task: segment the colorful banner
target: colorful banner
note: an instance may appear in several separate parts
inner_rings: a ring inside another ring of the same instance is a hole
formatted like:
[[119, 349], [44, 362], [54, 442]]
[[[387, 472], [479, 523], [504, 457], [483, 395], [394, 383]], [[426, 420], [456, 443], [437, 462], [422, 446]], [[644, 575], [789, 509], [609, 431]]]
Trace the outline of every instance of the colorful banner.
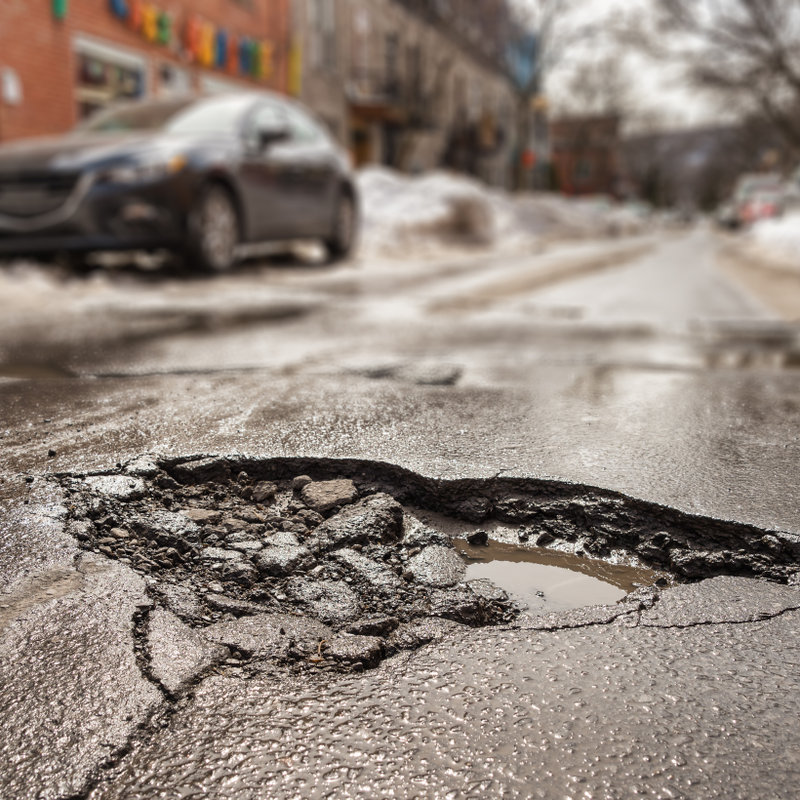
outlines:
[[236, 36], [195, 15], [189, 15], [181, 29], [170, 14], [155, 3], [144, 0], [109, 0], [112, 13], [119, 19], [149, 42], [167, 47], [180, 47], [190, 60], [204, 67], [227, 71], [233, 75], [239, 75], [266, 81], [272, 76], [274, 68], [274, 46], [272, 42]]

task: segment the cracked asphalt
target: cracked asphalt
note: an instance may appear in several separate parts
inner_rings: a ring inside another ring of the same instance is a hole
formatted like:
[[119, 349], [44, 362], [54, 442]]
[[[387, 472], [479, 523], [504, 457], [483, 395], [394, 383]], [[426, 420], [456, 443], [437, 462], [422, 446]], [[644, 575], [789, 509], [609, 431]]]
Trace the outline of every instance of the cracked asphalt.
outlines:
[[[79, 283], [35, 267], [5, 272], [0, 334], [0, 447], [0, 711], [2, 715], [0, 796], [5, 798], [522, 797], [565, 798], [788, 798], [797, 796], [800, 587], [731, 573], [659, 590], [653, 600], [520, 619], [515, 625], [448, 634], [359, 675], [298, 675], [276, 667], [246, 679], [229, 671], [186, 627], [154, 608], [145, 579], [122, 564], [82, 551], [64, 528], [64, 496], [46, 474], [110, 469], [146, 452], [175, 457], [197, 453], [388, 462], [429, 478], [492, 478], [498, 475], [597, 487], [690, 514], [756, 526], [758, 536], [798, 542], [800, 382], [797, 322], [769, 303], [769, 296], [719, 270], [719, 244], [708, 230], [639, 240], [557, 246], [543, 255], [498, 259], [481, 254], [434, 264], [356, 264], [337, 272], [291, 264], [253, 267], [221, 280], [180, 283], [126, 274]], [[23, 317], [11, 312], [20, 296], [27, 301]]]

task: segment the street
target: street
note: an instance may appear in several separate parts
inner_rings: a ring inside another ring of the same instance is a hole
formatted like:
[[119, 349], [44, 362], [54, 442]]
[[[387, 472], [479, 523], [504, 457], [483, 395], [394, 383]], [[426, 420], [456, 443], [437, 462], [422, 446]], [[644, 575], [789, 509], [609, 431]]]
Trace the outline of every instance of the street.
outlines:
[[[0, 272], [0, 384], [3, 460], [0, 466], [0, 704], [4, 718], [0, 796], [9, 798], [580, 797], [794, 798], [800, 762], [795, 720], [800, 714], [800, 588], [797, 577], [800, 433], [800, 284], [734, 264], [722, 235], [700, 226], [618, 238], [550, 243], [534, 253], [457, 252], [437, 259], [365, 259], [334, 268], [287, 258], [255, 263], [227, 276], [194, 280], [129, 270], [77, 279], [41, 265], [15, 265]], [[338, 478], [402, 495], [463, 521], [459, 480], [499, 510], [515, 491], [614, 509], [613, 527], [585, 527], [571, 549], [590, 552], [591, 533], [605, 530], [604, 559], [649, 563], [672, 574], [676, 585], [643, 589], [616, 604], [443, 629], [363, 672], [299, 670], [276, 661], [255, 668], [198, 657], [174, 692], [159, 671], [158, 652], [204, 652], [201, 634], [174, 615], [159, 635], [151, 616], [162, 607], [153, 575], [79, 544], [67, 522], [73, 512], [64, 482], [90, 472], [115, 471], [147, 454], [171, 476], [189, 456], [224, 456], [235, 469], [290, 481], [301, 467], [317, 481]], [[686, 532], [683, 554], [659, 562], [653, 536]], [[613, 540], [624, 519], [627, 540]]]

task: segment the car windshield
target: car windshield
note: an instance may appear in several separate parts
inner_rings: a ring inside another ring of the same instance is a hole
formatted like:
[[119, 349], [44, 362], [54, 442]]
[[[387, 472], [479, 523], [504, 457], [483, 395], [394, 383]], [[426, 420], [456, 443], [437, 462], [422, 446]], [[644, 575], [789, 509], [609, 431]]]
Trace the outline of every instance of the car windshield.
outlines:
[[778, 191], [780, 182], [780, 178], [772, 175], [764, 175], [762, 176], [754, 176], [746, 177], [741, 179], [737, 188], [736, 195], [743, 198], [751, 196], [758, 192], [769, 191]]
[[252, 102], [248, 97], [230, 96], [200, 100], [185, 99], [166, 102], [130, 104], [102, 111], [91, 119], [79, 130], [100, 133], [113, 133], [163, 130], [170, 133], [191, 134], [195, 133], [214, 134], [234, 134], [238, 129], [243, 115]]

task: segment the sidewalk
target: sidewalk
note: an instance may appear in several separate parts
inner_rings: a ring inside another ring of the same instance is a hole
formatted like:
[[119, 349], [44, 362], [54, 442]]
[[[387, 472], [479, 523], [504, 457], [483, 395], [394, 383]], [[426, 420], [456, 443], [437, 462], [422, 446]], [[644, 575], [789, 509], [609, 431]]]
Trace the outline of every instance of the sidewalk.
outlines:
[[719, 257], [718, 261], [723, 270], [787, 321], [800, 321], [800, 261], [795, 261], [780, 253], [768, 250], [763, 247], [739, 237], [726, 236], [720, 238]]

